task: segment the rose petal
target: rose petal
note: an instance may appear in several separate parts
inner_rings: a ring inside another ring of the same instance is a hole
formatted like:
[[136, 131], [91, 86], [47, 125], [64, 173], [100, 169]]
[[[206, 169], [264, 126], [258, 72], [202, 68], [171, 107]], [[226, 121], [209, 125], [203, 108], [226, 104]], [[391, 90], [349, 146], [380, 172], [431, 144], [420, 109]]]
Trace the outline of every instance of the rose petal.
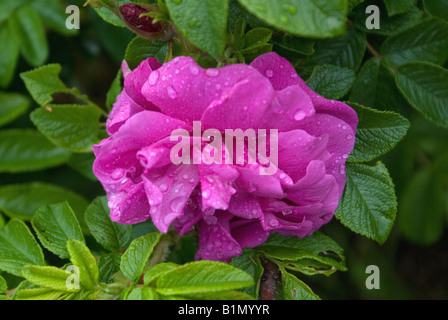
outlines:
[[164, 113], [175, 118], [180, 119], [191, 125], [195, 121], [200, 121], [204, 111], [215, 99], [219, 99], [225, 90], [231, 88], [237, 83], [254, 75], [258, 75], [257, 71], [249, 66], [242, 64], [237, 64], [229, 65], [219, 69], [209, 69], [205, 70], [198, 65], [192, 58], [183, 56], [176, 58], [165, 64], [159, 69], [151, 74], [144, 86], [142, 92], [148, 101], [150, 101], [160, 108]]

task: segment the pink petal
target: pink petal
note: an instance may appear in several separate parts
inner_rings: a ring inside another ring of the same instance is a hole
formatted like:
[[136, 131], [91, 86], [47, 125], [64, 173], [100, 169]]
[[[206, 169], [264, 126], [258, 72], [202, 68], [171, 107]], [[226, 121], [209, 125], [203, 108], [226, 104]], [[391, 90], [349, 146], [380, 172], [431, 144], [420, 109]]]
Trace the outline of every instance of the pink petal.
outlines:
[[171, 223], [175, 220], [183, 215], [184, 208], [189, 198], [199, 181], [197, 169], [194, 165], [180, 165], [176, 166], [171, 164], [162, 169], [152, 170], [144, 174], [143, 179], [148, 200], [151, 206], [150, 213], [154, 224], [161, 232], [166, 233]]
[[222, 221], [218, 223], [210, 225], [205, 222], [200, 222], [199, 227], [200, 232], [199, 237], [199, 249], [196, 254], [196, 259], [213, 260], [218, 261], [229, 262], [231, 258], [241, 255], [242, 251], [241, 247], [235, 239], [231, 235], [229, 229], [229, 221]]
[[316, 136], [310, 135], [306, 130], [294, 130], [292, 131], [279, 133], [278, 149], [279, 167], [293, 179], [293, 181], [296, 181], [305, 175], [306, 169], [311, 160], [320, 160], [324, 162], [328, 161], [332, 157], [328, 151], [329, 134], [315, 135]]
[[243, 248], [253, 248], [258, 246], [265, 242], [270, 235], [270, 231], [265, 231], [258, 220], [238, 220], [231, 222], [230, 227], [232, 236], [239, 244]]
[[275, 90], [282, 90], [290, 86], [299, 86], [311, 99], [315, 107], [316, 113], [325, 113], [345, 121], [355, 132], [358, 121], [356, 112], [346, 104], [338, 101], [332, 101], [322, 97], [309, 88], [305, 82], [298, 75], [294, 68], [289, 62], [289, 61], [274, 52], [270, 52], [256, 58], [250, 65], [256, 69], [270, 80]]
[[145, 221], [150, 217], [149, 206], [144, 188], [143, 183], [135, 184], [128, 182], [117, 192], [112, 192], [108, 193], [108, 204], [111, 211], [110, 214], [112, 221], [114, 221], [123, 224], [136, 224]]
[[200, 121], [204, 111], [215, 99], [219, 99], [223, 93], [237, 83], [259, 73], [256, 70], [244, 64], [239, 64], [229, 65], [219, 69], [210, 69], [204, 70], [190, 57], [181, 56], [176, 58], [165, 64], [159, 69], [151, 74], [147, 81], [144, 85], [142, 91], [147, 100], [152, 102], [166, 114], [176, 118], [181, 119], [191, 125], [193, 121]]

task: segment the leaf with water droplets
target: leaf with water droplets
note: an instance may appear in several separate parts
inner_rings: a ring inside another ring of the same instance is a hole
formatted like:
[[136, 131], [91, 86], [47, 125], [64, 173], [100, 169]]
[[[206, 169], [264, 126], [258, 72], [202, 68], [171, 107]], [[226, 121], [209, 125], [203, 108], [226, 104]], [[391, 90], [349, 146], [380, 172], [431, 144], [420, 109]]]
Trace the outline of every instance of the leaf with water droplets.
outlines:
[[248, 11], [269, 24], [281, 30], [295, 35], [316, 38], [324, 38], [344, 34], [346, 25], [347, 0], [334, 0], [330, 1], [324, 0], [306, 0], [300, 1], [300, 5], [293, 1], [287, 0], [238, 0]]

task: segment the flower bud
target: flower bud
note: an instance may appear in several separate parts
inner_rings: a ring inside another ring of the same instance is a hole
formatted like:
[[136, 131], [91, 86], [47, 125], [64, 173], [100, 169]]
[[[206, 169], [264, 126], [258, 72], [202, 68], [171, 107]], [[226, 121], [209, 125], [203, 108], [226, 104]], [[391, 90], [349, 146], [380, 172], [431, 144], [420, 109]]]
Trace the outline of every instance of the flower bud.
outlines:
[[160, 34], [164, 30], [163, 25], [159, 22], [153, 24], [153, 19], [149, 17], [141, 14], [150, 12], [148, 9], [139, 4], [131, 3], [127, 3], [120, 6], [120, 12], [122, 19], [132, 31], [141, 36], [147, 38], [153, 38], [154, 35]]

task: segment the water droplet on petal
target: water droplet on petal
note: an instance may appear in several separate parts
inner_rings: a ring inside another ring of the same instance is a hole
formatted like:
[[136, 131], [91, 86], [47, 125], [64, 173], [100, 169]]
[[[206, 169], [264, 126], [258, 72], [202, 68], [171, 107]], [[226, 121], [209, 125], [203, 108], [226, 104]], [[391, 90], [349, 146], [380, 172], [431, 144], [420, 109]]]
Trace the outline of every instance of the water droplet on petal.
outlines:
[[166, 184], [162, 184], [159, 186], [159, 190], [162, 192], [166, 192], [168, 190], [168, 186]]
[[177, 98], [177, 93], [173, 87], [172, 86], [168, 86], [167, 89], [168, 96], [173, 99]]
[[158, 82], [159, 76], [159, 71], [156, 70], [152, 72], [149, 77], [148, 80], [149, 85], [154, 86]]
[[211, 69], [207, 69], [205, 73], [207, 74], [205, 75], [212, 77], [216, 77], [218, 76], [220, 72], [219, 70], [214, 68], [209, 68]]
[[274, 75], [274, 71], [270, 69], [266, 70], [266, 75], [268, 78], [272, 78]]
[[306, 113], [304, 111], [300, 110], [298, 110], [294, 115], [294, 119], [297, 121], [303, 120], [306, 116]]
[[346, 170], [345, 165], [341, 165], [339, 171], [340, 174], [342, 175], [346, 173]]
[[203, 191], [202, 193], [202, 197], [205, 199], [209, 199], [210, 197], [210, 193], [206, 191]]
[[289, 215], [293, 212], [292, 211], [291, 209], [284, 209], [283, 211], [282, 209], [282, 214], [285, 215]]
[[112, 172], [112, 179], [117, 180], [118, 180], [124, 177], [125, 173], [125, 170], [124, 170], [120, 168], [116, 169]]
[[342, 157], [344, 159], [346, 159], [350, 156], [347, 154], [343, 154]]
[[353, 135], [352, 134], [348, 134], [346, 137], [347, 140], [349, 140], [353, 139]]
[[191, 73], [194, 75], [198, 75], [199, 73], [199, 67], [197, 65], [193, 64], [191, 64], [189, 68]]

